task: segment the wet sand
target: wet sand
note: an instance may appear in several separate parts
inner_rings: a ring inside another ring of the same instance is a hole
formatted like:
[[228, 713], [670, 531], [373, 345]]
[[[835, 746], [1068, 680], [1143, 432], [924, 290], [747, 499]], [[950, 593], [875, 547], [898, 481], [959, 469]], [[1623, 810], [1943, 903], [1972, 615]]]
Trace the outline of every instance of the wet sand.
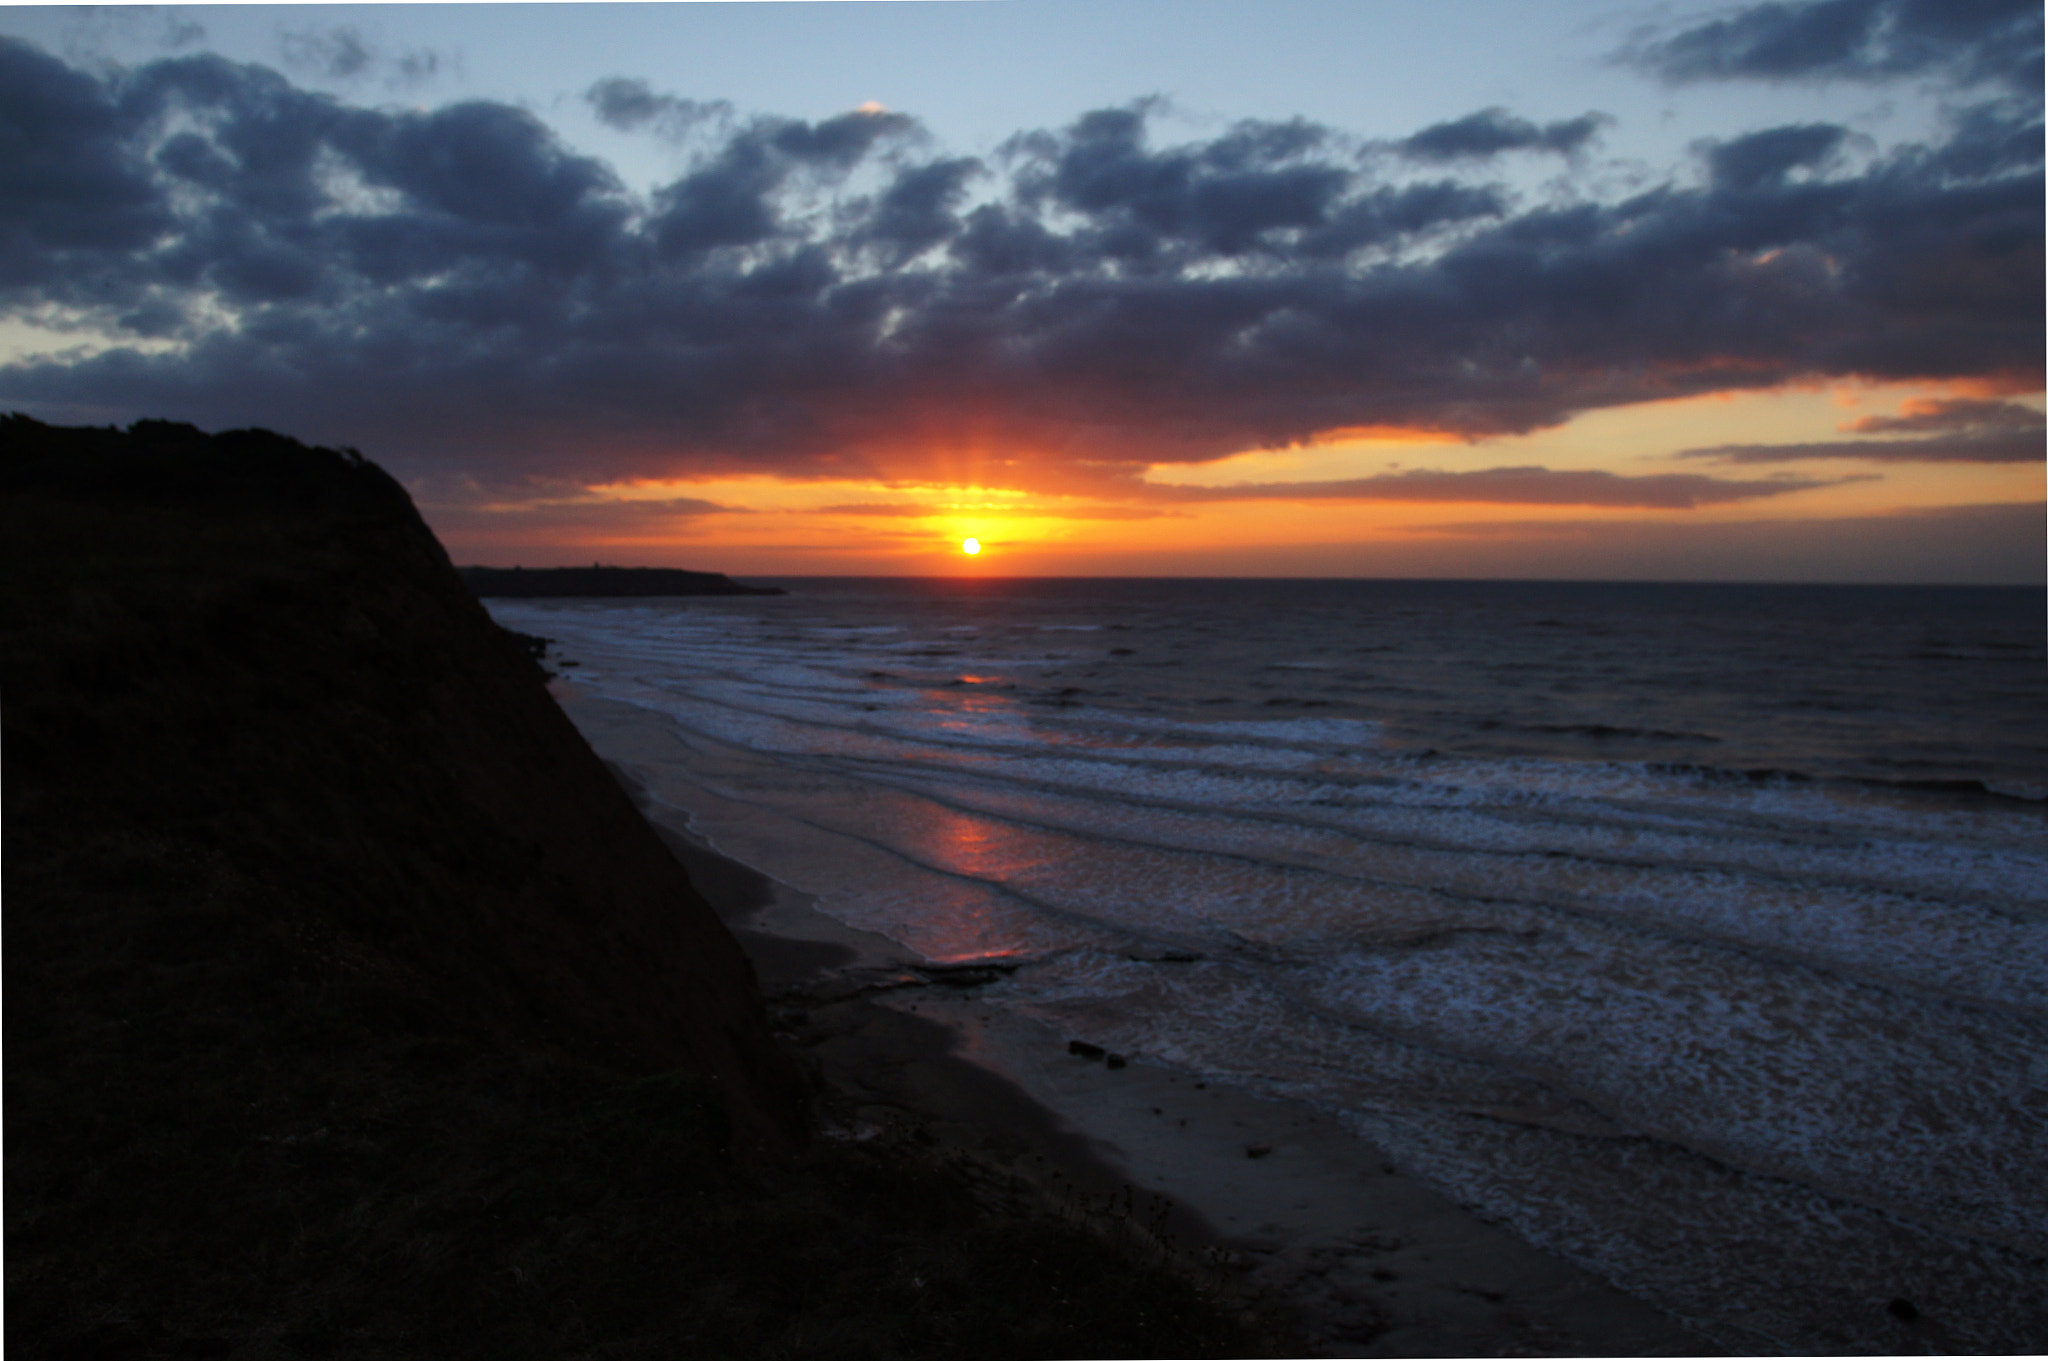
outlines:
[[1399, 1172], [1383, 1153], [1319, 1112], [1201, 1082], [1134, 1057], [1121, 1065], [1068, 1051], [1071, 1037], [978, 1003], [977, 973], [933, 969], [887, 938], [848, 927], [815, 910], [809, 897], [724, 857], [690, 831], [687, 815], [659, 799], [660, 772], [685, 750], [658, 716], [558, 683], [557, 698], [600, 755], [610, 762], [752, 958], [780, 1033], [814, 1061], [833, 1100], [837, 1136], [856, 1138], [878, 1127], [913, 1125], [983, 1168], [1084, 1204], [1125, 1197], [1134, 1214], [1176, 1244], [1180, 1255], [1275, 1303], [1314, 1356], [1707, 1355], [1720, 1349], [1661, 1312], [1464, 1210]]

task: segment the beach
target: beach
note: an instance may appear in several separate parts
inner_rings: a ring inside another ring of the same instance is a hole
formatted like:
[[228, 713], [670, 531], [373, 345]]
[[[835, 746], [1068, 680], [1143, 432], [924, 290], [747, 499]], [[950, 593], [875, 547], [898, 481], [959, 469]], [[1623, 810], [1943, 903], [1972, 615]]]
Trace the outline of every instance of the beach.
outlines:
[[725, 858], [692, 832], [684, 814], [662, 798], [661, 769], [676, 759], [674, 731], [658, 715], [558, 680], [552, 688], [568, 716], [621, 778], [751, 957], [783, 1038], [814, 1061], [827, 1089], [843, 1103], [840, 1137], [856, 1138], [888, 1123], [912, 1123], [975, 1160], [1075, 1200], [1105, 1203], [1126, 1193], [1167, 1232], [1187, 1262], [1211, 1264], [1219, 1279], [1275, 1302], [1318, 1356], [1597, 1355], [1718, 1355], [1718, 1347], [1647, 1304], [1459, 1207], [1395, 1169], [1383, 1152], [1306, 1106], [1260, 1098], [1138, 1060], [1121, 1065], [1068, 1052], [1072, 1037], [1013, 1013], [978, 1005], [973, 974], [950, 980], [885, 937], [846, 926], [813, 909], [810, 897]]
[[[657, 817], [801, 896], [757, 909], [740, 929], [847, 951], [798, 960], [896, 1019], [940, 1024], [953, 1050], [1050, 1109], [1136, 1190], [1171, 1195], [1264, 1278], [1343, 1313], [1318, 1344], [1363, 1350], [1392, 1327], [1348, 1299], [1464, 1326], [1517, 1293], [1419, 1245], [1391, 1266], [1340, 1230], [1422, 1217], [1376, 1208], [1381, 1168], [1682, 1324], [1692, 1349], [1769, 1352], [2025, 1351], [2041, 1334], [2041, 980], [2048, 975], [2040, 805], [2039, 628], [2025, 597], [2008, 593], [1467, 583], [1022, 581], [978, 586], [849, 579], [794, 582], [789, 596], [744, 601], [502, 602], [493, 615], [536, 636], [583, 697], [625, 707], [578, 711], [587, 740], [641, 784]], [[792, 983], [782, 1030], [846, 1051], [848, 1026]], [[1327, 1146], [1343, 1175], [1299, 1194], [1268, 1182]], [[1216, 1134], [1215, 1159], [1178, 1172], [1154, 1135]], [[1189, 1100], [1222, 1091], [1279, 1108], [1209, 1122]]]

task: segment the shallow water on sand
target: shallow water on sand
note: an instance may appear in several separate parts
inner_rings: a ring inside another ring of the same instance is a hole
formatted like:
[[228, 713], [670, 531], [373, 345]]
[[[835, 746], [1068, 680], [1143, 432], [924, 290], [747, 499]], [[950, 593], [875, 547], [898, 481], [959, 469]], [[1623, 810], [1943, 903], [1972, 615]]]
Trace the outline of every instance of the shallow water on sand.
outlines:
[[644, 602], [494, 602], [502, 623], [555, 639], [585, 685], [665, 716], [693, 753], [664, 783], [692, 788], [692, 825], [725, 851], [819, 898], [820, 909], [937, 960], [1024, 963], [983, 998], [1144, 1060], [1327, 1110], [1444, 1193], [1744, 1350], [2030, 1350], [2048, 1316], [2048, 821], [2048, 687], [2039, 592], [1398, 583], [942, 582], [792, 582], [788, 598]]

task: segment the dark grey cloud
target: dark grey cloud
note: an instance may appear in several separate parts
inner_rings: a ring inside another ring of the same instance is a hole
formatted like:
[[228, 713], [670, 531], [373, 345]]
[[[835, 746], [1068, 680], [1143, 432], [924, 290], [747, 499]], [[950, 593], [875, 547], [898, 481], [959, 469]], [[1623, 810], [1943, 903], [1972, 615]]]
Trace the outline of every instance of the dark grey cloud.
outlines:
[[1722, 142], [1707, 149], [1706, 160], [1715, 187], [1739, 191], [1778, 187], [1796, 170], [1816, 171], [1825, 167], [1848, 137], [1848, 130], [1829, 123], [1782, 126]]
[[43, 270], [70, 275], [78, 262], [151, 246], [175, 225], [157, 174], [133, 138], [134, 126], [101, 81], [48, 58], [23, 43], [0, 43], [0, 184], [0, 285], [35, 288]]
[[[904, 114], [697, 120], [686, 170], [643, 195], [522, 110], [481, 100], [424, 110], [360, 107], [300, 88], [274, 71], [197, 55], [94, 75], [20, 42], [0, 41], [0, 314], [98, 330], [117, 342], [102, 353], [0, 366], [0, 401], [58, 420], [172, 416], [215, 428], [261, 424], [368, 450], [408, 477], [466, 471], [592, 479], [761, 471], [796, 477], [973, 478], [988, 484], [1131, 493], [1135, 468], [1303, 441], [1342, 427], [1396, 426], [1475, 437], [1529, 431], [1599, 407], [1830, 376], [2039, 384], [2043, 211], [2038, 102], [1971, 105], [1946, 139], [1845, 170], [1835, 127], [1769, 129], [1710, 149], [1707, 184], [1665, 184], [1620, 200], [1519, 204], [1508, 189], [1357, 154], [1359, 141], [1304, 121], [1247, 122], [1186, 145], [1154, 145], [1147, 105], [1113, 109], [1019, 136], [988, 161], [941, 155]], [[700, 106], [630, 81], [606, 81], [588, 98], [613, 127], [653, 129]], [[1710, 498], [1750, 484], [1530, 475], [1527, 487], [1562, 494]]]
[[1235, 486], [1162, 488], [1154, 494], [1176, 501], [1291, 500], [1341, 500], [1586, 506], [1674, 510], [1760, 499], [1865, 479], [1861, 478], [1822, 480], [1791, 478], [1739, 481], [1692, 474], [1621, 475], [1601, 470], [1552, 470], [1532, 465], [1459, 472], [1416, 470], [1319, 483], [1245, 484]]
[[874, 204], [860, 231], [866, 239], [883, 245], [890, 264], [898, 264], [957, 236], [963, 227], [957, 211], [966, 198], [970, 182], [984, 171], [982, 163], [973, 157], [940, 160], [902, 169]]
[[756, 512], [693, 498], [621, 501], [521, 499], [498, 501], [460, 496], [439, 500], [416, 489], [415, 495], [424, 513], [430, 515], [438, 535], [452, 547], [483, 539], [509, 548], [525, 545], [544, 550], [580, 540], [616, 543], [643, 535], [656, 542], [680, 533], [685, 534], [710, 517]]
[[1495, 106], [1453, 121], [1436, 124], [1394, 144], [1397, 150], [1412, 159], [1437, 162], [1486, 158], [1512, 151], [1547, 151], [1568, 155], [1579, 150], [1613, 119], [1596, 112], [1542, 126], [1510, 114], [1506, 110]]
[[1831, 79], [1878, 80], [1934, 75], [1961, 84], [2002, 85], [2023, 96], [2038, 96], [2042, 86], [2043, 11], [2037, 0], [1774, 0], [1737, 9], [1670, 34], [1640, 38], [1619, 58], [1675, 83], [1728, 79], [1801, 80]]
[[1986, 399], [1954, 398], [1910, 402], [1900, 416], [1863, 416], [1842, 428], [1860, 433], [1894, 433], [2024, 431], [2043, 432], [2044, 413], [2016, 402]]
[[352, 24], [325, 28], [309, 27], [282, 30], [278, 36], [279, 50], [286, 66], [312, 77], [337, 82], [352, 82], [380, 75], [389, 88], [417, 87], [436, 76], [446, 60], [442, 54], [426, 47], [392, 55]]
[[584, 95], [600, 122], [622, 131], [652, 130], [668, 138], [680, 138], [706, 121], [730, 118], [734, 112], [728, 100], [698, 101], [654, 92], [645, 80], [613, 77], [595, 82]]
[[280, 35], [279, 44], [286, 63], [295, 68], [332, 79], [350, 79], [360, 76], [373, 62], [372, 52], [359, 31], [349, 25], [329, 29], [307, 29], [288, 31]]
[[[842, 178], [879, 146], [914, 133], [916, 120], [888, 112], [855, 112], [813, 124], [787, 119], [758, 119], [729, 137], [722, 148], [681, 179], [656, 191], [648, 224], [652, 244], [663, 261], [698, 262], [718, 248], [755, 246], [788, 237], [778, 196], [793, 180]], [[798, 250], [796, 255], [766, 267], [757, 284], [780, 290], [795, 280], [790, 267], [817, 269], [823, 257]], [[918, 192], [913, 187], [883, 205], [897, 210], [895, 223], [870, 225], [869, 236], [916, 231], [906, 219], [917, 210]], [[937, 211], [957, 197], [941, 183], [931, 189], [928, 211]]]
[[1042, 134], [1014, 143], [1011, 152], [1021, 193], [1031, 206], [1052, 206], [1093, 219], [1092, 246], [1097, 254], [1145, 266], [1185, 258], [1189, 251], [1207, 255], [1238, 255], [1270, 246], [1274, 233], [1324, 226], [1352, 183], [1352, 172], [1315, 156], [1327, 138], [1327, 131], [1297, 120], [1286, 124], [1244, 122], [1213, 142], [1192, 148], [1156, 151], [1147, 146], [1147, 104], [1090, 112], [1061, 135]]
[[1736, 444], [1684, 450], [1675, 457], [1708, 459], [1737, 464], [1776, 463], [1815, 459], [1850, 459], [1875, 462], [1976, 463], [2040, 463], [2048, 454], [2042, 431], [1984, 431], [1913, 440], [1861, 440], [1812, 442], [1781, 445]]
[[1956, 130], [1943, 145], [1921, 151], [1916, 168], [1923, 173], [1941, 174], [1959, 180], [1995, 177], [2041, 164], [2044, 137], [2041, 103], [2038, 98], [2032, 101], [1988, 102], [1963, 109], [1955, 117]]
[[1784, 444], [1735, 444], [1685, 450], [1674, 457], [1707, 459], [1734, 464], [1779, 463], [1815, 459], [1849, 459], [1874, 462], [1974, 463], [2038, 463], [2048, 456], [2048, 419], [2039, 411], [2016, 402], [1989, 399], [1951, 398], [1911, 400], [1899, 415], [1862, 417], [1840, 427], [1846, 432], [1864, 435], [1901, 434], [1922, 436], [1914, 439], [1865, 439]]
[[1677, 458], [1709, 458], [1730, 463], [1770, 463], [1812, 459], [1851, 459], [1880, 462], [1933, 462], [2038, 463], [2048, 456], [2048, 421], [2041, 412], [2016, 402], [1986, 399], [1956, 398], [1911, 401], [1900, 415], [1862, 417], [1841, 427], [1855, 434], [1911, 434], [1922, 438], [1898, 440], [1847, 440], [1776, 445], [1736, 444], [1682, 451]]
[[394, 84], [403, 87], [408, 87], [423, 84], [438, 74], [445, 60], [442, 54], [431, 49], [416, 49], [399, 55], [391, 60]]

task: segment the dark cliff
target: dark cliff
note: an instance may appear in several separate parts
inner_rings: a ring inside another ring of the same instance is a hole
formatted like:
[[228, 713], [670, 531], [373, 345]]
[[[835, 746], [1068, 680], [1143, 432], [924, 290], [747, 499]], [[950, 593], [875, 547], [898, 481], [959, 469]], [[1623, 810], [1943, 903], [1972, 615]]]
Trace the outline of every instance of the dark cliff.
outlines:
[[56, 801], [89, 800], [99, 818], [190, 854], [221, 858], [251, 882], [250, 911], [298, 937], [327, 968], [373, 978], [507, 1047], [561, 1050], [626, 1070], [687, 1069], [711, 1080], [731, 1114], [736, 1152], [752, 1160], [792, 1153], [802, 1140], [800, 1080], [770, 1038], [750, 963], [546, 692], [538, 674], [469, 594], [400, 486], [369, 462], [254, 430], [206, 438], [190, 427], [143, 421], [130, 433], [60, 430], [12, 417], [0, 431], [7, 573], [6, 770], [21, 835]]
[[749, 965], [652, 830], [549, 697], [533, 659], [482, 612], [397, 483], [363, 460], [254, 430], [209, 437], [185, 425], [66, 430], [0, 417], [0, 717], [3, 721], [7, 1351], [23, 1357], [847, 1357], [1245, 1354], [1250, 1333], [1183, 1280], [1043, 1218], [991, 1217], [911, 1139], [804, 1146], [806, 1085], [768, 1033]]

